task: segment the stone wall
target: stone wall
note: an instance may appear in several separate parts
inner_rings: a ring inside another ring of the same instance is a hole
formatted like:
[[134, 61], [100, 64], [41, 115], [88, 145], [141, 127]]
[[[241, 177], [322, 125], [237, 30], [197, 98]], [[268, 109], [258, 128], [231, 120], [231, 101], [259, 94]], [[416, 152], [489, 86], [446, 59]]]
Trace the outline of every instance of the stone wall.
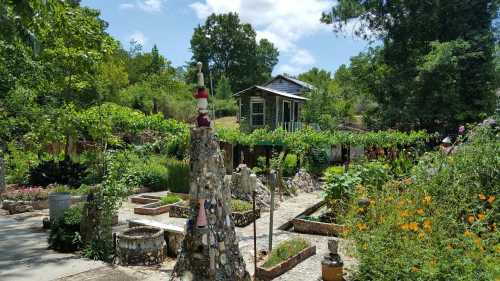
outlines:
[[3, 158], [0, 155], [0, 192], [1, 194], [4, 190], [5, 192], [6, 187], [5, 174], [6, 176], [5, 167], [5, 166]]

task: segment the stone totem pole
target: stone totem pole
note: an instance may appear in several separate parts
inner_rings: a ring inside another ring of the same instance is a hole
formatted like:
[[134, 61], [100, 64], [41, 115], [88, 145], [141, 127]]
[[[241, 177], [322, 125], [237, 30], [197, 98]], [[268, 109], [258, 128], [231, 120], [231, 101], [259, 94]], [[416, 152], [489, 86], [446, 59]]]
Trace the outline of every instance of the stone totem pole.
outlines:
[[208, 114], [207, 92], [204, 86], [203, 75], [201, 71], [202, 65], [198, 62], [198, 90], [195, 96], [198, 102], [198, 115], [195, 127], [191, 129], [191, 150], [190, 157], [191, 165], [190, 176], [191, 180], [190, 187], [190, 216], [186, 224], [186, 234], [170, 281], [250, 281], [250, 275], [246, 270], [245, 263], [240, 252], [233, 222], [231, 216], [229, 187], [224, 184], [225, 171], [223, 161], [218, 142], [214, 134]]

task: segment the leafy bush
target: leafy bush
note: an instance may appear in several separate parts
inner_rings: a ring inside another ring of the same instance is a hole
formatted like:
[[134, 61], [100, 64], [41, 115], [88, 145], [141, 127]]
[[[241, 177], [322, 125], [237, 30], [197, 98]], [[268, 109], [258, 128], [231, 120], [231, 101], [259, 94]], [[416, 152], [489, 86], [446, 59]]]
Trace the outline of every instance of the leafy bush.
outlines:
[[232, 212], [245, 212], [249, 211], [253, 209], [253, 206], [251, 202], [235, 199], [231, 199], [231, 208]]
[[160, 201], [162, 205], [168, 205], [176, 203], [182, 201], [182, 200], [183, 199], [176, 195], [173, 195], [169, 194], [169, 195], [161, 197]]
[[326, 168], [324, 172], [324, 175], [331, 175], [329, 176], [336, 175], [340, 175], [344, 173], [344, 166], [331, 166], [327, 168]]
[[318, 148], [320, 149], [312, 149], [310, 153], [305, 157], [306, 169], [308, 172], [313, 174], [318, 175], [322, 174], [324, 170], [327, 166], [328, 164], [328, 160], [326, 152], [322, 149]]
[[287, 177], [291, 177], [295, 175], [296, 171], [297, 163], [298, 159], [297, 155], [293, 154], [288, 154], [285, 158], [283, 164], [283, 175]]
[[57, 183], [63, 185], [78, 186], [82, 183], [82, 179], [86, 176], [86, 167], [80, 163], [74, 162], [68, 157], [61, 161], [53, 160], [44, 161], [35, 167], [30, 169], [29, 174], [29, 182], [31, 185], [42, 186], [46, 186], [53, 183]]
[[176, 193], [189, 193], [190, 187], [190, 167], [187, 161], [170, 158], [166, 164], [169, 175], [167, 182], [167, 185], [170, 191]]
[[380, 187], [391, 178], [390, 166], [379, 159], [375, 161], [364, 161], [358, 164], [353, 165], [349, 173], [357, 174], [360, 177], [362, 185], [373, 188], [378, 188]]
[[[499, 219], [500, 173], [500, 145], [498, 133], [485, 127], [481, 127], [474, 130], [468, 143], [460, 146], [455, 154], [448, 156], [438, 153], [429, 153], [423, 156], [412, 172], [411, 178], [399, 181], [391, 181], [382, 186], [380, 190], [369, 190], [360, 187], [353, 198], [351, 208], [346, 220], [350, 230], [346, 238], [354, 240], [357, 246], [352, 250], [360, 265], [353, 280], [495, 280], [500, 274], [498, 265], [499, 233], [495, 226]], [[369, 196], [371, 204], [367, 207], [361, 208], [356, 204], [357, 199]]]
[[160, 191], [167, 190], [168, 182], [168, 176], [169, 172], [165, 166], [159, 163], [150, 160], [142, 165], [141, 165], [138, 178], [139, 183], [143, 186], [150, 188], [154, 191]]
[[286, 260], [291, 257], [297, 255], [301, 251], [305, 249], [310, 246], [310, 242], [302, 238], [296, 237], [298, 238], [292, 238], [284, 241], [278, 244], [271, 252], [266, 260], [263, 265], [264, 268], [270, 268]]
[[80, 225], [82, 218], [82, 207], [79, 205], [71, 207], [65, 211], [63, 217], [53, 223], [51, 226], [50, 232], [48, 240], [50, 248], [58, 251], [65, 252], [70, 252], [75, 251], [81, 248], [82, 244], [81, 237], [79, 233], [80, 229]]
[[27, 183], [30, 169], [38, 164], [39, 160], [37, 155], [31, 151], [27, 151], [12, 142], [8, 144], [8, 153], [5, 154], [6, 176], [6, 181], [9, 183]]

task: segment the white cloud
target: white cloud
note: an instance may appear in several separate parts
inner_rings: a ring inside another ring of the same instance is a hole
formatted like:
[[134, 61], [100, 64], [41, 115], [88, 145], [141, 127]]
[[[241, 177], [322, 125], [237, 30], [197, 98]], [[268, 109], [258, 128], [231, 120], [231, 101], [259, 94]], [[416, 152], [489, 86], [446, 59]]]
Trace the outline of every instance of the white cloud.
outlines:
[[147, 43], [148, 39], [143, 33], [139, 31], [135, 31], [132, 35], [129, 36], [129, 40], [131, 41], [135, 41], [141, 45], [143, 46]]
[[122, 9], [129, 10], [134, 9], [138, 9], [151, 13], [159, 12], [163, 9], [163, 5], [166, 0], [136, 0], [135, 3], [123, 3], [119, 5], [119, 8]]
[[297, 70], [306, 68], [315, 62], [314, 57], [306, 50], [298, 48], [296, 44], [301, 39], [307, 36], [323, 30], [327, 30], [330, 28], [320, 22], [320, 18], [323, 11], [327, 11], [337, 2], [333, 0], [222, 0], [202, 0], [194, 3], [190, 5], [200, 19], [204, 19], [212, 13], [217, 13], [238, 12], [242, 21], [252, 24], [256, 30], [257, 34], [257, 39], [265, 38], [272, 42], [279, 50], [281, 54], [291, 58], [290, 62], [286, 65], [282, 65], [278, 68], [291, 74], [296, 74]]

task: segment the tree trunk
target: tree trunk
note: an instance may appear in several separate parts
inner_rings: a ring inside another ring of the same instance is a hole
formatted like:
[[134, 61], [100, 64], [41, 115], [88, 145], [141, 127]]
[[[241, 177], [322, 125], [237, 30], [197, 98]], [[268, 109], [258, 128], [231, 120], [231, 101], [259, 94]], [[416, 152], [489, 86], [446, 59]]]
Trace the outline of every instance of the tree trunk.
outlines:
[[190, 176], [191, 180], [190, 199], [190, 216], [186, 224], [186, 234], [173, 273], [171, 280], [176, 281], [186, 280], [195, 281], [250, 281], [250, 276], [246, 269], [245, 263], [240, 252], [233, 222], [231, 216], [230, 202], [231, 198], [229, 187], [224, 184], [225, 171], [222, 156], [219, 149], [219, 145], [212, 128], [192, 128], [191, 133], [191, 165]]

